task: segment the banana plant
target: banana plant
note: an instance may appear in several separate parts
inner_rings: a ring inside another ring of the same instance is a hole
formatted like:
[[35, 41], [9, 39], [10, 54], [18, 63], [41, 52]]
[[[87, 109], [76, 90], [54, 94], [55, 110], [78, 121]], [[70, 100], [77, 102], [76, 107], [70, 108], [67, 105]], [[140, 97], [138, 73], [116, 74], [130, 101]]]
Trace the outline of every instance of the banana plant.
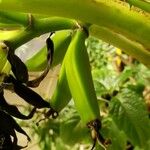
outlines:
[[[0, 47], [0, 55], [1, 91], [1, 96], [3, 100], [2, 109], [12, 116], [18, 116], [22, 119], [32, 118], [33, 114], [36, 109], [49, 108], [49, 112], [45, 113], [45, 117], [49, 117], [50, 115], [54, 118], [58, 117], [58, 113], [73, 99], [77, 110], [80, 116], [82, 123], [90, 129], [93, 142], [91, 150], [93, 150], [97, 141], [103, 149], [107, 149], [107, 147], [111, 142], [110, 140], [104, 138], [101, 132], [102, 125], [101, 122], [102, 120], [92, 78], [90, 64], [85, 44], [88, 34], [99, 38], [121, 49], [125, 52], [138, 60], [148, 67], [150, 67], [150, 19], [149, 12], [150, 5], [149, 1], [141, 0], [134, 1], [130, 0], [123, 1], [121, 0], [111, 0], [107, 1], [103, 0], [88, 0], [80, 1], [74, 0], [70, 1], [62, 0], [45, 0], [41, 1], [33, 0], [24, 0], [20, 1], [16, 0], [0, 0], [0, 28], [4, 29], [0, 33], [0, 38], [1, 42]], [[30, 87], [38, 86], [47, 75], [50, 69], [58, 64], [61, 64], [61, 68], [56, 88], [52, 97], [48, 98], [49, 102], [45, 100], [38, 94], [33, 91]], [[22, 61], [15, 53], [16, 49], [20, 46], [34, 38], [46, 33], [54, 33], [52, 37], [50, 36], [46, 41], [46, 47], [42, 48], [38, 53], [25, 62]], [[3, 94], [3, 89], [6, 88], [12, 90], [25, 100], [26, 102], [35, 107], [28, 116], [21, 115], [17, 108], [6, 103]], [[29, 81], [29, 71], [44, 71], [37, 79]], [[16, 112], [14, 114], [12, 110]]]

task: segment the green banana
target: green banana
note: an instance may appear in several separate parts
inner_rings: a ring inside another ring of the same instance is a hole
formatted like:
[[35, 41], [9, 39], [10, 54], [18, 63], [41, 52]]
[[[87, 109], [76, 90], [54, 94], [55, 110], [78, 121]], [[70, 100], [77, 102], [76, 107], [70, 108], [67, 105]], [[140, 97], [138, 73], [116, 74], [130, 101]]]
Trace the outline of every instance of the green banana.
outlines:
[[[58, 78], [56, 87], [52, 96], [50, 99], [50, 103], [53, 108], [59, 112], [68, 104], [72, 97], [70, 91], [67, 80], [65, 68], [65, 64], [64, 62], [66, 56], [62, 56], [64, 57], [64, 59], [62, 58], [59, 59], [63, 59], [63, 60], [59, 74], [59, 77]], [[52, 113], [50, 109], [46, 114], [45, 112], [45, 118], [42, 119], [37, 122], [38, 125], [43, 119], [44, 121], [46, 117], [47, 119]], [[66, 47], [68, 44], [69, 46], [70, 40], [66, 40], [64, 41], [68, 43], [65, 43]], [[69, 36], [70, 38], [71, 40], [71, 35]], [[58, 61], [53, 60], [56, 62]], [[59, 57], [58, 55], [57, 57]]]
[[68, 48], [67, 53], [67, 57], [65, 60], [65, 65], [67, 78], [70, 90], [76, 106], [78, 111], [79, 111], [81, 118], [84, 123], [87, 123], [95, 119], [100, 118], [100, 113], [96, 96], [93, 84], [90, 67], [88, 56], [85, 45], [85, 39], [87, 38], [87, 34], [82, 30], [84, 29], [78, 29], [73, 38]]
[[100, 116], [100, 112], [96, 96], [92, 79], [91, 70], [88, 56], [87, 51], [85, 45], [85, 41], [87, 37], [87, 32], [85, 32], [85, 29], [79, 28], [75, 33], [66, 53], [65, 64], [66, 74], [68, 83], [75, 105], [83, 123], [88, 125], [87, 126], [91, 129], [91, 133], [94, 143], [92, 149], [94, 149], [97, 139], [105, 150], [105, 148], [103, 145], [105, 141], [99, 132], [99, 130], [101, 127]]
[[[63, 30], [61, 31], [57, 31], [53, 37], [52, 36], [52, 40], [54, 44], [54, 53], [52, 67], [56, 66], [57, 65], [62, 62], [63, 59], [67, 49], [68, 45], [69, 41], [70, 43], [71, 38], [71, 34], [70, 30]], [[43, 48], [31, 58], [26, 61], [26, 63], [25, 63], [29, 71], [40, 71], [44, 70], [47, 64], [47, 50], [45, 46], [44, 48]]]
[[50, 102], [52, 107], [59, 112], [68, 104], [72, 97], [70, 91], [67, 80], [66, 74], [64, 61], [63, 61], [60, 71], [58, 79], [56, 88]]

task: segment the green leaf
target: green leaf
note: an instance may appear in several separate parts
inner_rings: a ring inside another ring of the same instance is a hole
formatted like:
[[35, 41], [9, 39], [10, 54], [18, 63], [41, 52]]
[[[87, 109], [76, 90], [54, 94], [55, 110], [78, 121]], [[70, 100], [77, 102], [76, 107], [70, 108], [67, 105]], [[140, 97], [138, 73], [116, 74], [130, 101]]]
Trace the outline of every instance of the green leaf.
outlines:
[[150, 69], [149, 69], [142, 64], [137, 64], [139, 65], [133, 66], [135, 67], [131, 69], [134, 70], [134, 75], [135, 81], [136, 79], [138, 83], [141, 83], [147, 86], [149, 86], [150, 84]]
[[64, 119], [60, 125], [60, 137], [64, 143], [71, 146], [76, 145], [74, 144], [81, 142], [79, 143], [83, 142], [85, 143], [86, 141], [90, 139], [90, 134], [88, 132], [88, 128], [87, 130], [86, 126], [82, 126], [82, 124], [80, 120], [80, 118], [76, 112], [74, 112], [73, 115], [68, 118], [68, 116], [65, 120]]
[[117, 81], [115, 73], [111, 70], [106, 68], [107, 67], [104, 67], [100, 69], [94, 69], [92, 72], [93, 79], [94, 85], [96, 92], [97, 96], [101, 96], [103, 94], [112, 93], [117, 87], [118, 81]]
[[124, 150], [126, 146], [126, 142], [127, 142], [126, 136], [123, 131], [120, 131], [115, 123], [112, 119], [111, 117], [107, 117], [103, 119], [102, 126], [103, 126], [102, 131], [103, 135], [107, 138], [111, 139], [111, 143], [109, 147], [108, 146], [108, 150]]
[[122, 91], [122, 92], [115, 97], [113, 99], [110, 103], [110, 113], [113, 119], [119, 128], [119, 129], [124, 131], [126, 134], [130, 142], [134, 145], [136, 145], [142, 148], [143, 147], [147, 144], [148, 140], [150, 140], [150, 122], [148, 117], [148, 113], [146, 109], [146, 106], [143, 99], [142, 94], [143, 89], [141, 85], [136, 85], [138, 86], [130, 86]]
[[120, 85], [120, 86], [124, 84], [129, 78], [130, 77], [131, 77], [133, 73], [132, 69], [131, 69], [128, 67], [126, 67], [123, 71], [118, 77], [116, 80], [116, 84]]

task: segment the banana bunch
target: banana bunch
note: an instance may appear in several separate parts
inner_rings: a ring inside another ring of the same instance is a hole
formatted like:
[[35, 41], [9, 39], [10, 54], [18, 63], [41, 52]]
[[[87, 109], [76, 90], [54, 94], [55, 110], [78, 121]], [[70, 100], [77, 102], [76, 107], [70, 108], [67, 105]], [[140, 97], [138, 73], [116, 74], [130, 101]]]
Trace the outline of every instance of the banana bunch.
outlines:
[[71, 99], [72, 98], [73, 98], [76, 108], [79, 114], [82, 121], [82, 123], [86, 124], [89, 129], [90, 127], [91, 133], [91, 135], [94, 142], [93, 146], [91, 150], [95, 148], [96, 141], [98, 141], [105, 150], [105, 141], [99, 132], [101, 125], [100, 116], [100, 112], [94, 87], [92, 79], [91, 70], [88, 56], [85, 44], [85, 41], [88, 36], [88, 34], [85, 29], [81, 28], [80, 28], [75, 31], [75, 32], [70, 43], [63, 61], [60, 72], [56, 88], [50, 102], [52, 107], [58, 111], [58, 112], [62, 110], [68, 103]]

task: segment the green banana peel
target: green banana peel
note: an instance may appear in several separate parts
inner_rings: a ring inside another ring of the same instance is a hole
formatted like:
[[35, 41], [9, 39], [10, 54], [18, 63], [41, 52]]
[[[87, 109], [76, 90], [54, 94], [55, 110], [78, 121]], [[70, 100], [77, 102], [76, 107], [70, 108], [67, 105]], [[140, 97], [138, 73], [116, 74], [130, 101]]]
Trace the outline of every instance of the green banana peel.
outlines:
[[86, 124], [90, 121], [100, 117], [100, 113], [96, 96], [92, 79], [89, 60], [85, 45], [85, 40], [87, 37], [86, 33], [83, 31], [82, 30], [84, 29], [78, 29], [73, 37], [73, 38], [68, 48], [65, 60], [65, 66], [68, 83], [71, 93], [78, 111], [80, 115], [82, 121]]
[[[71, 31], [69, 30], [64, 30], [60, 31], [57, 31], [53, 37], [52, 36], [52, 40], [54, 43], [54, 56], [52, 66], [53, 67], [61, 63], [63, 59], [66, 52], [66, 51], [71, 39]], [[47, 48], [45, 47], [43, 48], [37, 53], [25, 62], [26, 65], [29, 71], [40, 71], [44, 70], [47, 64]]]
[[56, 31], [56, 34], [52, 39], [54, 43], [54, 50], [55, 48], [54, 55], [54, 59], [52, 64], [52, 68], [53, 67], [61, 63], [62, 63], [63, 60], [66, 53], [68, 47], [70, 43], [72, 35], [72, 32], [69, 30], [61, 30], [63, 31], [58, 31], [58, 34]]
[[93, 83], [91, 72], [90, 64], [87, 52], [85, 45], [85, 41], [87, 37], [87, 34], [86, 29], [80, 28], [74, 33], [74, 35], [70, 44], [67, 51], [65, 59], [65, 66], [67, 79], [71, 94], [75, 104], [77, 110], [80, 116], [81, 120], [84, 125], [86, 124], [89, 129], [91, 130], [91, 134], [93, 141], [93, 145], [91, 149], [91, 150], [95, 148], [96, 141], [98, 141], [102, 148], [106, 150], [105, 144], [107, 143], [100, 133], [99, 132], [100, 128], [101, 130], [100, 112], [96, 95]]
[[54, 92], [52, 97], [50, 103], [53, 108], [59, 112], [68, 104], [72, 97], [70, 91], [67, 80], [66, 74], [64, 61], [63, 61], [60, 71], [57, 83], [57, 85]]

